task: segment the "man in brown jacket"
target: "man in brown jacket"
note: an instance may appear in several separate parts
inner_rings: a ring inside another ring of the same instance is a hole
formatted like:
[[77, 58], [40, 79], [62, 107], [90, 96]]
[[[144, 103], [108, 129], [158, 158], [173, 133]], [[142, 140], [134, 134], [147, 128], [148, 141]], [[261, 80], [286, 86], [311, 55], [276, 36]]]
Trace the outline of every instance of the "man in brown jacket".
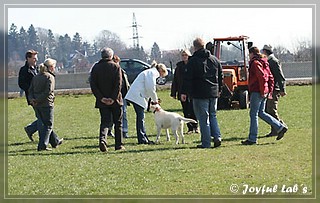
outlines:
[[91, 72], [90, 81], [91, 90], [96, 98], [95, 108], [99, 108], [100, 115], [101, 119], [100, 127], [99, 144], [100, 151], [104, 152], [107, 151], [107, 135], [108, 127], [111, 127], [113, 122], [115, 126], [115, 150], [123, 150], [122, 119], [122, 111], [121, 107], [123, 104], [121, 92], [122, 80], [122, 74], [120, 66], [113, 61], [113, 57], [114, 53], [112, 49], [108, 48], [103, 48], [101, 52], [101, 60], [94, 65]]

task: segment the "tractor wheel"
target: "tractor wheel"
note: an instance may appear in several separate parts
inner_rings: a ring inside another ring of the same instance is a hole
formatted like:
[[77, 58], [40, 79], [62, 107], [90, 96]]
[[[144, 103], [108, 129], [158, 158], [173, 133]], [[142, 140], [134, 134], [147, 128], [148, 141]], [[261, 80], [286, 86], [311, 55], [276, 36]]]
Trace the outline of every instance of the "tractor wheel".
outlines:
[[243, 91], [242, 90], [239, 94], [239, 105], [240, 109], [248, 109], [249, 107], [249, 94], [247, 90]]

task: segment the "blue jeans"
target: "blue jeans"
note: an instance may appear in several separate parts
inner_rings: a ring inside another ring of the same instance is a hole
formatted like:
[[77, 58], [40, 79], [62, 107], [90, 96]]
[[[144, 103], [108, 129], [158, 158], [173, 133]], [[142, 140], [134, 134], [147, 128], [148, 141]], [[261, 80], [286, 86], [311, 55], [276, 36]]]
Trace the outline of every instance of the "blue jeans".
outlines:
[[143, 144], [149, 142], [149, 140], [146, 134], [145, 125], [145, 119], [144, 121], [145, 116], [144, 112], [144, 108], [132, 102], [136, 115], [136, 127], [138, 143], [141, 144]]
[[250, 127], [249, 138], [248, 140], [252, 142], [256, 142], [257, 141], [258, 129], [258, 117], [259, 117], [264, 121], [270, 125], [279, 133], [285, 126], [280, 122], [269, 114], [265, 112], [265, 110], [266, 98], [261, 97], [260, 93], [256, 92], [251, 92], [250, 99]]
[[31, 124], [30, 124], [26, 126], [26, 130], [28, 133], [29, 134], [34, 134], [37, 130], [38, 132], [38, 125], [37, 124], [38, 120], [33, 121]]
[[37, 126], [39, 133], [39, 137], [38, 150], [42, 150], [48, 147], [49, 142], [53, 148], [54, 147], [57, 146], [59, 142], [59, 138], [58, 137], [53, 131], [53, 117], [54, 111], [52, 106], [48, 106], [50, 107], [34, 107], [35, 112], [38, 119]]
[[218, 98], [198, 99], [193, 98], [193, 105], [194, 111], [196, 116], [199, 121], [201, 136], [202, 147], [207, 148], [211, 147], [211, 137], [214, 137], [214, 142], [221, 141], [221, 135], [216, 116]]
[[123, 104], [122, 109], [123, 113], [122, 122], [122, 126], [123, 136], [127, 135], [128, 131], [128, 127], [127, 112], [127, 102], [124, 98], [123, 100]]

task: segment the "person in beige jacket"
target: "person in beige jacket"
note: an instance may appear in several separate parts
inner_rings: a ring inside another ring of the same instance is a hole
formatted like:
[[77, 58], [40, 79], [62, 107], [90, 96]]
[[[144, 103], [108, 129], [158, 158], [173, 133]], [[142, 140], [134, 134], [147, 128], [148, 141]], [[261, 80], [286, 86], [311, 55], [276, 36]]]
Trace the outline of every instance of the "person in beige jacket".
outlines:
[[28, 97], [30, 102], [34, 109], [36, 116], [38, 120], [37, 124], [39, 132], [39, 136], [38, 151], [46, 150], [51, 151], [52, 149], [48, 147], [49, 142], [53, 148], [55, 148], [62, 143], [63, 139], [59, 139], [58, 135], [53, 131], [53, 127], [54, 119], [53, 121], [54, 109], [54, 102], [55, 94], [54, 96], [55, 81], [55, 77], [54, 73], [56, 64], [56, 60], [48, 58], [39, 66], [40, 72], [33, 78], [29, 89], [29, 93]]

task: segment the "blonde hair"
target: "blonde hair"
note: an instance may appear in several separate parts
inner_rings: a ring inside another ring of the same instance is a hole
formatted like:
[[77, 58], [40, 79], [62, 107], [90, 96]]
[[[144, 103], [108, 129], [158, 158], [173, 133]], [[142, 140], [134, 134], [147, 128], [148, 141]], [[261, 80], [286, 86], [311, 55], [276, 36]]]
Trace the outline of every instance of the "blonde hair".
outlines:
[[186, 55], [191, 56], [191, 52], [187, 49], [184, 50], [183, 51], [182, 49], [181, 54], [188, 54]]
[[161, 70], [163, 71], [163, 75], [164, 77], [168, 75], [168, 72], [166, 67], [163, 63], [159, 63], [159, 64], [155, 61], [153, 61], [151, 67], [151, 68], [155, 67], [158, 71]]
[[49, 58], [45, 60], [44, 63], [42, 63], [39, 65], [40, 73], [48, 72], [49, 71], [49, 67], [53, 66], [55, 67], [57, 62], [56, 60]]

